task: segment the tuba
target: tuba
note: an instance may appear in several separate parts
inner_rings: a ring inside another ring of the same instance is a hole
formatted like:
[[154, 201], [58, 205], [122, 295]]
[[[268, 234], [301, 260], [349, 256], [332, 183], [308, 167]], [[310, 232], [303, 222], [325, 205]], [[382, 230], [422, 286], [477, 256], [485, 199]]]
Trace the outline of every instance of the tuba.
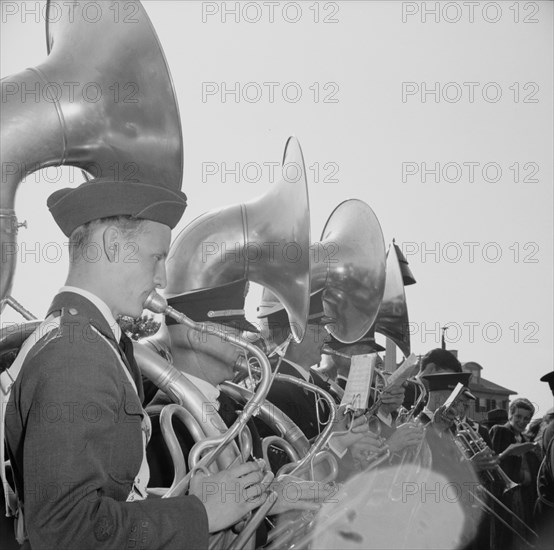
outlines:
[[[87, 2], [48, 2], [46, 12], [46, 37], [48, 56], [42, 64], [2, 79], [2, 125], [0, 137], [0, 160], [2, 168], [0, 187], [0, 245], [3, 251], [0, 275], [0, 312], [4, 307], [11, 292], [16, 265], [18, 222], [14, 207], [18, 186], [27, 175], [49, 166], [72, 165], [95, 177], [109, 177], [115, 180], [141, 180], [180, 189], [183, 171], [183, 151], [180, 118], [172, 81], [164, 55], [153, 27], [142, 5], [136, 0], [111, 0], [102, 4], [98, 19], [91, 20], [85, 9]], [[39, 101], [25, 101], [23, 90], [38, 90]]]
[[309, 267], [310, 219], [305, 166], [299, 142], [291, 136], [286, 143], [283, 159], [281, 180], [265, 195], [247, 203], [229, 206], [203, 214], [191, 222], [175, 239], [167, 260], [168, 282], [165, 294], [169, 296], [195, 289], [208, 288], [243, 279], [258, 283], [269, 289], [279, 297], [288, 312], [293, 335], [298, 342], [304, 337], [308, 317], [310, 288]]
[[[202, 333], [214, 334], [223, 340], [232, 344], [243, 348], [258, 360], [262, 371], [261, 381], [255, 394], [248, 402], [234, 424], [223, 434], [216, 435], [196, 444], [190, 454], [193, 455], [192, 470], [163, 496], [167, 497], [181, 494], [187, 490], [194, 469], [207, 468], [220, 456], [225, 452], [228, 446], [242, 431], [251, 417], [257, 413], [267, 394], [271, 383], [271, 367], [267, 358], [260, 349], [241, 338], [223, 331], [216, 331], [205, 323], [197, 323], [191, 320], [183, 314], [168, 306], [164, 298], [153, 291], [145, 302], [145, 308], [154, 312], [170, 316], [185, 326]], [[169, 390], [171, 395], [172, 384], [163, 382], [167, 379], [166, 373], [160, 373], [155, 381], [164, 391]], [[201, 451], [211, 449], [206, 455], [199, 459]], [[185, 377], [175, 369], [170, 369], [175, 372], [168, 371], [174, 376], [174, 372]], [[204, 407], [200, 407], [199, 411], [203, 411]], [[202, 445], [199, 451], [198, 445]]]
[[[322, 291], [324, 318], [327, 330], [338, 340], [344, 343], [355, 343], [369, 330], [375, 320], [383, 295], [385, 284], [385, 250], [382, 232], [377, 218], [370, 207], [361, 200], [349, 199], [338, 205], [329, 216], [322, 233], [321, 240], [311, 245], [311, 290], [312, 296]], [[264, 318], [282, 309], [279, 296], [265, 288], [258, 311], [258, 318]]]
[[329, 217], [322, 232], [320, 241], [313, 244], [314, 260], [312, 268], [312, 289], [323, 289], [323, 303], [325, 316], [333, 320], [326, 328], [339, 341], [345, 343], [354, 343], [367, 333], [376, 318], [383, 296], [385, 285], [385, 249], [382, 231], [377, 218], [373, 211], [364, 201], [351, 199], [343, 202], [336, 207]]
[[398, 254], [399, 250], [394, 242], [388, 249], [386, 264], [386, 280], [383, 298], [372, 330], [384, 335], [390, 339], [399, 347], [403, 354], [407, 357], [411, 351], [408, 314], [407, 305], [404, 288], [404, 280], [402, 270], [402, 266]]

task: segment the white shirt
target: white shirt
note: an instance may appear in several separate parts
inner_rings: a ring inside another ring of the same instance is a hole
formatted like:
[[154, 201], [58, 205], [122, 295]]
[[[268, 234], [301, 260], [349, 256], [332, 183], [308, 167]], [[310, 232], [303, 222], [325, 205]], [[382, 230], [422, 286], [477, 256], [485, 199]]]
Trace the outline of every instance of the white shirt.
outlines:
[[68, 292], [79, 294], [93, 303], [101, 313], [110, 327], [114, 335], [116, 342], [119, 343], [121, 336], [121, 329], [119, 325], [116, 321], [108, 305], [96, 295], [86, 290], [72, 286], [63, 286], [59, 291], [59, 293]]

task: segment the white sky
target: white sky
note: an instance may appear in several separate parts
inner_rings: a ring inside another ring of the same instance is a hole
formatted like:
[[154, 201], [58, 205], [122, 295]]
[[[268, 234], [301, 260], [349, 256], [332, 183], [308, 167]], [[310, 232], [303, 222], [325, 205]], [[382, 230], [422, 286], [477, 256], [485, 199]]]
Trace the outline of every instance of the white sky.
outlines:
[[[406, 254], [418, 283], [406, 290], [413, 330], [412, 349], [418, 354], [440, 345], [439, 324], [458, 323], [448, 334], [448, 347], [459, 350], [459, 359], [483, 364], [485, 377], [533, 400], [542, 415], [553, 403], [549, 388], [537, 378], [553, 369], [553, 213], [553, 6], [551, 2], [402, 2], [398, 1], [282, 2], [275, 4], [272, 23], [269, 2], [205, 2], [175, 1], [143, 1], [161, 42], [172, 73], [182, 120], [185, 155], [184, 188], [190, 203], [178, 230], [206, 210], [246, 201], [265, 193], [271, 186], [265, 162], [279, 162], [288, 135], [298, 136], [308, 168], [312, 240], [317, 240], [332, 208], [347, 198], [360, 198], [371, 206], [379, 218], [387, 244], [394, 238]], [[65, 240], [45, 208], [46, 197], [56, 189], [81, 182], [79, 173], [51, 169], [45, 175], [23, 181], [17, 194], [16, 211], [20, 220], [28, 220], [29, 228], [20, 230], [20, 253], [13, 295], [38, 316], [43, 315], [53, 294], [63, 284], [67, 263], [66, 255], [55, 258]], [[39, 64], [46, 56], [43, 1], [13, 2], [2, 0], [1, 71], [2, 78]], [[258, 181], [221, 181], [221, 174], [203, 177], [202, 166], [206, 163], [258, 163], [262, 171]], [[228, 95], [223, 103], [221, 89], [234, 87], [237, 81], [251, 99], [259, 88], [263, 96], [251, 102]], [[422, 182], [423, 162], [429, 169], [440, 162], [440, 182], [431, 174]], [[220, 93], [202, 98], [203, 83], [211, 83]], [[2, 322], [19, 321], [20, 317], [7, 308]], [[285, 101], [283, 91], [292, 99], [297, 89], [303, 91], [299, 102]], [[275, 99], [270, 103], [268, 82], [275, 82]], [[471, 183], [468, 163], [478, 163]], [[431, 92], [438, 81], [441, 95], [437, 98]], [[239, 5], [239, 15], [222, 13]], [[87, 2], [107, 10], [107, 2]], [[255, 305], [251, 299], [248, 305], [251, 319]], [[502, 170], [497, 182], [495, 165]], [[99, 32], [98, 40], [110, 39]], [[483, 177], [482, 168], [492, 163]]]

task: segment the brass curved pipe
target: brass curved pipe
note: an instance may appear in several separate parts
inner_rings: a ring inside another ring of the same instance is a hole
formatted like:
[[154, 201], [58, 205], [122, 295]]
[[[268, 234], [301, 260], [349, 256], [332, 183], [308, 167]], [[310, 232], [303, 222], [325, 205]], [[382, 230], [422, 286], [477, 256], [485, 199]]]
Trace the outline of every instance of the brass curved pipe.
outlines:
[[[310, 449], [310, 443], [304, 434], [292, 420], [283, 412], [268, 401], [266, 400], [260, 406], [258, 417], [264, 422], [275, 429], [286, 442], [293, 450], [298, 459], [306, 455]], [[225, 394], [239, 402], [245, 404], [254, 397], [253, 392], [247, 389], [230, 382], [225, 382], [220, 385], [221, 389]]]
[[[135, 358], [142, 373], [146, 376], [171, 399], [171, 401], [187, 408], [202, 427], [207, 437], [219, 436], [227, 431], [227, 427], [216, 411], [204, 406], [206, 399], [202, 392], [180, 371], [151, 349], [144, 345], [134, 345]], [[218, 467], [222, 470], [228, 468], [236, 459], [239, 454], [239, 450], [235, 443], [231, 442], [226, 449], [222, 450], [217, 460]]]
[[195, 445], [193, 451], [201, 455], [206, 449], [212, 449], [195, 464], [191, 464], [192, 470], [169, 491], [163, 496], [166, 498], [183, 493], [188, 488], [192, 474], [197, 469], [208, 468], [225, 450], [242, 431], [252, 416], [257, 414], [269, 390], [271, 382], [271, 370], [269, 361], [260, 349], [243, 339], [223, 331], [216, 331], [205, 323], [196, 323], [184, 315], [168, 305], [165, 299], [153, 290], [144, 303], [144, 307], [156, 313], [160, 313], [171, 317], [179, 323], [204, 334], [215, 334], [223, 340], [244, 349], [259, 361], [262, 374], [260, 383], [254, 397], [247, 404], [233, 425], [223, 434], [211, 437]]

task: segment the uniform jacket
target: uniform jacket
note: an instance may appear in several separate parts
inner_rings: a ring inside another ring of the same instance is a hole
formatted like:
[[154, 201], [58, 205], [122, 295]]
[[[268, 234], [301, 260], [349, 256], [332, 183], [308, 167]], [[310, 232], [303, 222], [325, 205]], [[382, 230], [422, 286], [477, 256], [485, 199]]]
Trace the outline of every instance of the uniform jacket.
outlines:
[[[492, 427], [490, 433], [494, 450], [497, 454], [501, 454], [510, 444], [516, 443], [516, 435], [509, 422], [508, 422], [503, 425], [497, 425]], [[500, 464], [505, 473], [515, 482], [521, 482], [521, 474], [522, 456], [512, 456], [504, 457]], [[525, 436], [522, 436], [524, 441], [526, 441]]]
[[[317, 400], [313, 393], [288, 382], [277, 380], [272, 384], [266, 399], [283, 412], [298, 426], [308, 439], [316, 437], [323, 428], [328, 416], [328, 411], [323, 401], [319, 406], [319, 419], [322, 424], [318, 424], [318, 417]], [[279, 369], [279, 373], [301, 378], [299, 372], [284, 359]], [[329, 392], [329, 386], [315, 371], [310, 371], [311, 378], [310, 382]], [[257, 422], [258, 431], [262, 437], [274, 435], [271, 429], [261, 422]]]
[[[164, 500], [152, 498], [140, 501], [125, 502], [142, 461], [141, 401], [118, 360], [119, 347], [105, 319], [96, 307], [84, 297], [70, 292], [64, 292], [56, 296], [49, 312], [61, 315], [60, 326], [39, 340], [27, 356], [12, 391], [6, 415], [6, 437], [19, 497], [24, 501], [25, 522], [31, 546], [35, 550], [45, 549], [208, 548], [208, 529], [205, 508], [197, 497], [178, 497]], [[138, 389], [142, 393], [140, 373], [129, 367]], [[103, 334], [110, 342], [104, 341], [94, 329]]]

